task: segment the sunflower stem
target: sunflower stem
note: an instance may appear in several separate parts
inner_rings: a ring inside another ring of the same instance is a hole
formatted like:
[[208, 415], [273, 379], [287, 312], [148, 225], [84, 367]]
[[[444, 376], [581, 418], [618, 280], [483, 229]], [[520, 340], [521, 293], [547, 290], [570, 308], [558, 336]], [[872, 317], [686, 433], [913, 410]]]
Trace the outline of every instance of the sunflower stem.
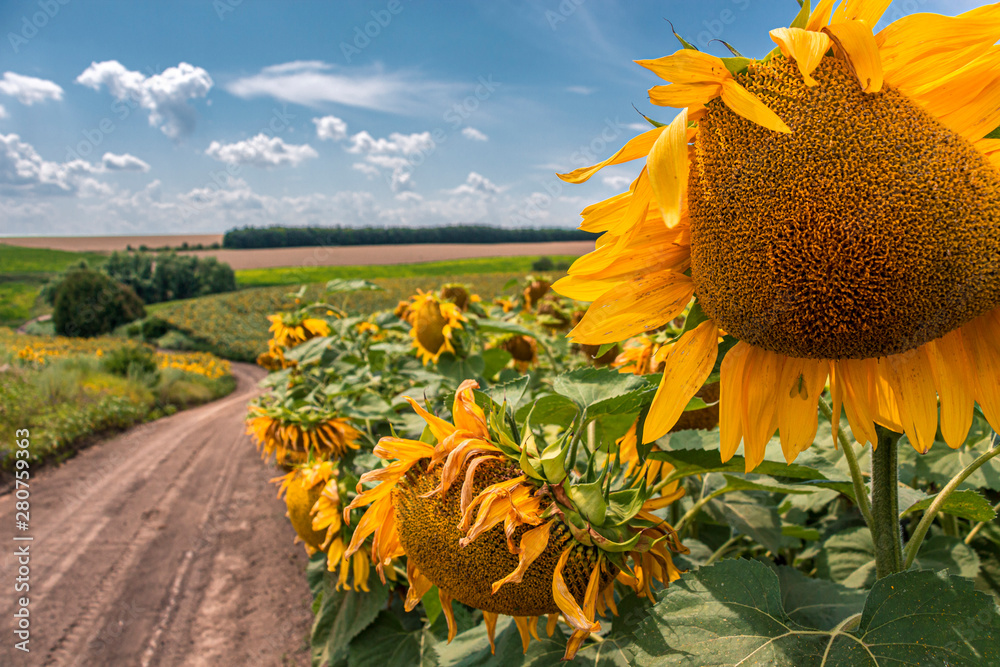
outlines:
[[[864, 482], [863, 474], [861, 470], [851, 442], [848, 439], [843, 429], [838, 429], [838, 440], [849, 467], [854, 488], [857, 506], [873, 535], [875, 531], [871, 505], [868, 498], [868, 492]], [[819, 401], [820, 410], [832, 424], [833, 414], [832, 407], [821, 397]]]
[[878, 445], [872, 452], [872, 510], [873, 522], [870, 526], [875, 547], [876, 575], [879, 579], [903, 570], [902, 544], [898, 505], [898, 459], [897, 446], [900, 435], [880, 425], [876, 425]]
[[936, 516], [950, 495], [972, 474], [992, 458], [1000, 453], [1000, 444], [989, 449], [948, 482], [935, 497], [933, 501], [924, 514], [906, 547], [904, 566], [908, 569], [915, 559], [921, 544]]

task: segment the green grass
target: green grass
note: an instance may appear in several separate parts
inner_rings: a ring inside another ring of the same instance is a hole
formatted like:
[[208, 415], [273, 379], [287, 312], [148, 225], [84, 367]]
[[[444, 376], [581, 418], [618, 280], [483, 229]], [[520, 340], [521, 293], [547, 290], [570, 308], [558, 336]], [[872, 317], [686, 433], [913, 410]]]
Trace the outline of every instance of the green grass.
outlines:
[[104, 263], [108, 259], [105, 254], [90, 252], [75, 252], [37, 248], [28, 248], [0, 243], [0, 274], [25, 273], [59, 273], [84, 260], [93, 268]]
[[[519, 257], [494, 257], [392, 265], [351, 266], [286, 267], [235, 271], [238, 283], [242, 287], [256, 287], [318, 283], [336, 279], [385, 279], [400, 278], [454, 276], [497, 273], [513, 273], [526, 274], [532, 272], [532, 264], [538, 260], [538, 256]], [[576, 256], [549, 256], [555, 264], [570, 264]]]
[[31, 318], [41, 287], [38, 283], [18, 282], [0, 282], [0, 326], [12, 325], [16, 326]]

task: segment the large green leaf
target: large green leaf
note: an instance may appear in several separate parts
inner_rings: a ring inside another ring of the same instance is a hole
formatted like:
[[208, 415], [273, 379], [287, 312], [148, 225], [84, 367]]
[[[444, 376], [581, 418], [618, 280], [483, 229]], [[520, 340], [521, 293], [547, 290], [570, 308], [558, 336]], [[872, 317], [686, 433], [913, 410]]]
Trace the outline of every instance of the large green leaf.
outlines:
[[808, 577], [798, 570], [785, 566], [780, 566], [775, 569], [780, 583], [782, 604], [790, 619], [801, 626], [830, 631], [848, 617], [861, 612], [865, 603], [866, 593], [839, 585], [831, 581]]
[[[942, 487], [988, 449], [992, 437], [986, 437], [970, 446], [964, 445], [954, 450], [939, 442], [924, 455], [916, 454], [911, 447], [899, 447], [900, 480], [913, 485], [915, 479], [932, 483]], [[969, 476], [959, 488], [964, 489], [987, 488], [1000, 492], [1000, 457], [994, 457]]]
[[523, 375], [513, 380], [482, 389], [481, 392], [487, 395], [497, 404], [501, 405], [505, 402], [515, 413], [522, 403], [529, 386], [531, 378], [527, 375]]
[[950, 574], [954, 574], [969, 578], [973, 578], [978, 574], [980, 566], [980, 560], [975, 551], [961, 540], [957, 538], [945, 535], [936, 535], [926, 539], [921, 545], [914, 564], [916, 569], [939, 570], [948, 570]]
[[614, 398], [623, 396], [648, 385], [644, 378], [627, 373], [619, 373], [612, 370], [589, 367], [573, 371], [554, 378], [553, 387], [557, 393], [570, 399], [581, 408], [586, 408], [592, 404], [605, 403], [601, 411], [607, 411], [607, 402]]
[[[745, 459], [741, 456], [734, 456], [723, 464], [718, 450], [690, 449], [681, 450], [653, 451], [648, 457], [652, 459], [669, 461], [675, 468], [674, 476], [679, 477], [716, 472], [745, 473]], [[758, 474], [806, 480], [829, 481], [833, 479], [839, 484], [851, 485], [836, 469], [824, 471], [822, 467], [795, 463], [790, 465], [780, 462], [765, 460], [753, 472]], [[824, 472], [828, 473], [834, 477], [827, 477]]]
[[[989, 596], [974, 591], [972, 582], [958, 577], [943, 577], [927, 571], [914, 571], [887, 576], [875, 584], [853, 629], [850, 622], [825, 630], [796, 622], [784, 605], [781, 582], [773, 570], [756, 561], [730, 560], [700, 569], [672, 585], [634, 631], [634, 642], [629, 648], [634, 664], [655, 666], [680, 665], [770, 665], [780, 667], [872, 667], [908, 665], [995, 665], [1000, 658], [1000, 615]], [[821, 597], [827, 589], [823, 583], [808, 595]], [[811, 586], [815, 582], [799, 580], [794, 586]], [[799, 614], [799, 622], [812, 620]]]
[[307, 571], [307, 577], [318, 605], [311, 635], [311, 645], [314, 664], [332, 664], [346, 658], [348, 644], [372, 623], [388, 601], [388, 589], [375, 576], [369, 579], [370, 592], [336, 591], [336, 579], [326, 571], [326, 554], [318, 553], [312, 558]]
[[874, 544], [868, 527], [853, 527], [845, 530], [840, 530], [825, 541], [817, 559], [817, 567], [819, 576], [830, 579], [851, 588], [867, 587], [874, 583], [875, 577]]
[[438, 371], [444, 376], [452, 381], [456, 386], [465, 380], [480, 377], [485, 369], [485, 362], [482, 356], [476, 355], [472, 355], [464, 359], [458, 358], [450, 353], [443, 353], [438, 360]]
[[532, 338], [537, 338], [537, 334], [529, 329], [515, 323], [506, 321], [486, 318], [475, 319], [477, 329], [482, 332], [523, 335]]
[[419, 667], [435, 667], [439, 664], [434, 647], [437, 642], [429, 630], [421, 626], [412, 631], [405, 628], [397, 616], [389, 611], [381, 611], [374, 623], [364, 630], [350, 646], [348, 662], [349, 667], [386, 667], [392, 665]]
[[728, 525], [738, 532], [748, 536], [776, 555], [779, 551], [782, 543], [781, 521], [776, 506], [768, 501], [767, 497], [760, 494], [754, 495], [742, 492], [734, 492], [707, 502], [704, 509], [718, 521]]
[[[532, 640], [527, 652], [523, 651], [520, 635], [515, 625], [508, 616], [500, 616], [496, 628], [496, 654], [491, 653], [485, 625], [481, 624], [470, 630], [458, 634], [450, 644], [440, 643], [436, 648], [440, 667], [555, 667], [564, 663], [560, 662], [564, 653], [566, 638], [558, 628], [552, 638], [547, 637], [545, 630], [546, 621], [544, 617], [539, 620], [537, 630], [541, 641]], [[384, 667], [395, 663], [385, 663]]]
[[[954, 491], [945, 501], [940, 508], [941, 512], [978, 522], [988, 522], [996, 518], [997, 514], [986, 499], [979, 492], [970, 489]], [[901, 512], [901, 517], [913, 512], [925, 510], [930, 506], [937, 496], [931, 496], [923, 499], [909, 506]]]
[[325, 288], [328, 293], [341, 293], [361, 291], [383, 291], [382, 287], [372, 282], [362, 279], [333, 279], [328, 281]]

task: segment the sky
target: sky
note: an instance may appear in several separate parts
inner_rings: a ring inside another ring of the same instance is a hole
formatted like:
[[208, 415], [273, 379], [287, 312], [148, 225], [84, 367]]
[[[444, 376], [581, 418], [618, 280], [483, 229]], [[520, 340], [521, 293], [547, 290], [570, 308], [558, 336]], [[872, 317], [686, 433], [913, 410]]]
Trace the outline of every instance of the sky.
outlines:
[[[666, 56], [678, 49], [671, 26], [702, 50], [728, 56], [723, 40], [750, 56], [761, 57], [774, 47], [767, 31], [788, 24], [799, 10], [795, 0], [604, 1], [594, 0], [383, 0], [340, 2], [269, 0], [1, 0], [0, 5], [0, 236], [63, 236], [215, 233], [247, 225], [426, 226], [474, 222], [509, 227], [576, 227], [583, 207], [625, 190], [639, 170], [635, 163], [605, 169], [584, 185], [566, 185], [554, 175], [600, 161], [649, 126], [639, 113], [669, 123], [676, 110], [649, 105], [646, 92], [659, 79], [631, 61]], [[983, 3], [964, 0], [895, 0], [882, 23], [916, 11], [953, 14]]]

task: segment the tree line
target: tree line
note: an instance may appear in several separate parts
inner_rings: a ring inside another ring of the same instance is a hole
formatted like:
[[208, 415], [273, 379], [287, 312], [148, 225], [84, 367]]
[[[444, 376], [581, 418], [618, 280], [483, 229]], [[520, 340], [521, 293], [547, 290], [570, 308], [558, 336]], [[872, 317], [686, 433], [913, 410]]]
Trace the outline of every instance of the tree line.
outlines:
[[518, 243], [529, 243], [563, 241], [592, 241], [597, 237], [593, 234], [578, 230], [550, 228], [533, 229], [527, 228], [515, 229], [476, 225], [445, 226], [417, 228], [405, 227], [291, 227], [273, 226], [264, 228], [244, 227], [227, 231], [223, 238], [223, 247], [237, 249], [318, 246], [395, 245], [461, 243], [471, 244]]

